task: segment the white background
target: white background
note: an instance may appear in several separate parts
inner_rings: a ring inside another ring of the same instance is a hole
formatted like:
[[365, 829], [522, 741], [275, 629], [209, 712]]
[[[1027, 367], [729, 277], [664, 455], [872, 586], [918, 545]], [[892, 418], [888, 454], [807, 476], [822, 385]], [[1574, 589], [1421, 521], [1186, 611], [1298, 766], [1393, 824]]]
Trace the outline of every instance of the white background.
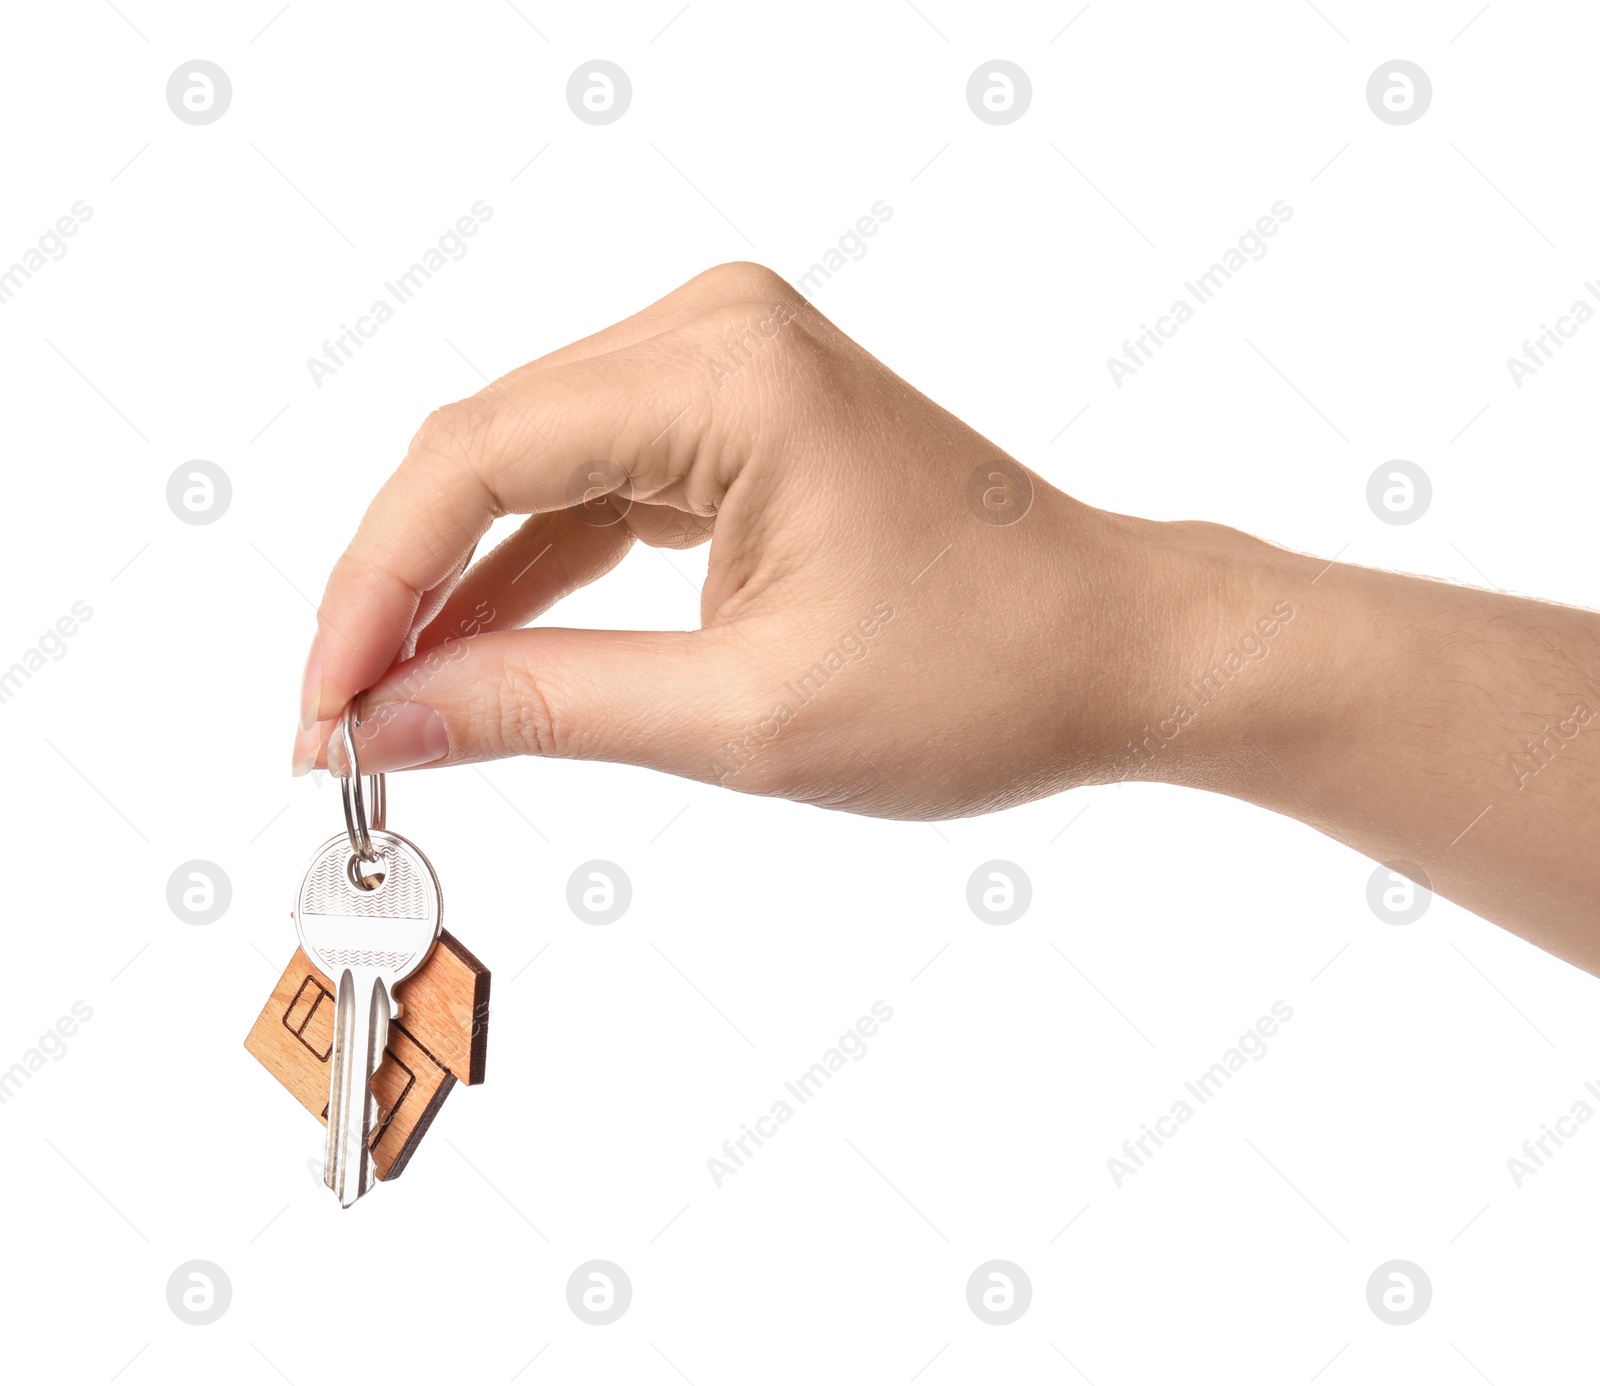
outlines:
[[[880, 198], [894, 215], [815, 301], [871, 351], [1058, 486], [1116, 511], [1224, 521], [1308, 552], [1595, 605], [1594, 326], [1519, 391], [1504, 362], [1596, 278], [1594, 11], [1578, 4], [1175, 4], [736, 3], [375, 5], [71, 3], [8, 8], [0, 262], [15, 259], [79, 198], [94, 216], [0, 311], [7, 450], [2, 667], [82, 599], [94, 616], [0, 711], [8, 904], [1, 1068], [81, 998], [94, 1017], [0, 1109], [0, 1353], [16, 1380], [325, 1383], [373, 1373], [469, 1381], [1295, 1382], [1540, 1381], [1591, 1360], [1600, 1130], [1588, 1126], [1518, 1190], [1505, 1161], [1600, 1079], [1596, 982], [1439, 899], [1414, 926], [1386, 925], [1365, 904], [1371, 863], [1298, 825], [1222, 799], [1160, 786], [1095, 790], [938, 827], [856, 820], [609, 766], [522, 762], [393, 779], [391, 818], [436, 864], [454, 931], [495, 970], [488, 1084], [454, 1092], [405, 1176], [344, 1214], [307, 1171], [322, 1131], [241, 1046], [294, 941], [288, 910], [311, 850], [340, 826], [336, 789], [287, 776], [300, 669], [325, 573], [424, 414], [520, 363], [632, 312], [712, 263], [749, 257], [795, 279]], [[619, 628], [692, 625], [706, 556], [643, 550], [551, 619]], [[1119, 1190], [1106, 1160], [1279, 998], [1295, 1009], [1269, 1050]], [[1104, 361], [1280, 198], [1294, 218], [1152, 364], [1116, 389]], [[868, 1050], [719, 1190], [705, 1164], [878, 998], [895, 1010]], [[316, 389], [304, 363], [479, 198], [494, 218], [351, 363]], [[615, 125], [580, 124], [563, 97], [569, 72], [598, 56], [629, 71], [634, 104]], [[1435, 501], [1418, 524], [1385, 526], [1366, 508], [1366, 477], [1394, 457], [1430, 473]], [[1368, 74], [1396, 56], [1428, 70], [1434, 104], [1415, 125], [1384, 125], [1365, 105]], [[1031, 74], [1033, 105], [1014, 125], [981, 124], [964, 102], [969, 73], [1000, 56]], [[198, 56], [229, 72], [233, 105], [215, 125], [181, 124], [163, 97], [169, 73]], [[593, 857], [628, 871], [633, 907], [611, 927], [581, 924], [566, 907], [567, 876]], [[625, 1267], [635, 1298], [620, 1322], [594, 1328], [567, 1308], [566, 1277], [593, 1257]], [[1394, 1328], [1367, 1308], [1368, 1274], [1395, 1257], [1425, 1268], [1435, 1299], [1420, 1322]], [[234, 500], [217, 524], [181, 525], [164, 500], [168, 475], [198, 457], [228, 472]], [[1034, 1300], [1012, 1326], [983, 1324], [966, 1306], [966, 1277], [993, 1257], [1025, 1268]], [[167, 909], [167, 876], [192, 857], [219, 863], [233, 883], [227, 915], [197, 928]], [[167, 1276], [197, 1257], [225, 1269], [234, 1299], [218, 1323], [191, 1327], [167, 1308]], [[1007, 928], [973, 918], [965, 881], [992, 857], [1029, 873], [1033, 907]]]

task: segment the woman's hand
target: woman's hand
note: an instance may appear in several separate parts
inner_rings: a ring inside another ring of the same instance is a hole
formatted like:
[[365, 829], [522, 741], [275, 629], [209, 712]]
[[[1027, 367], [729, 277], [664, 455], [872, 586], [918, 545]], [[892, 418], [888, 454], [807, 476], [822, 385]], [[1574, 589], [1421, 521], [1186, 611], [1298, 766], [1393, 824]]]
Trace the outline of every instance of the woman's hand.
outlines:
[[[1191, 634], [1191, 612], [1247, 602], [1214, 550], [1239, 541], [1204, 526], [1165, 527], [1098, 513], [1065, 497], [890, 372], [764, 268], [738, 263], [711, 270], [629, 320], [512, 372], [480, 394], [432, 413], [331, 574], [308, 667], [295, 772], [326, 762], [331, 719], [368, 688], [361, 765], [384, 770], [530, 754], [626, 761], [737, 789], [891, 817], [969, 815], [1090, 781], [1140, 773], [1141, 759], [1124, 749], [1208, 654], [1210, 637]], [[635, 540], [672, 549], [713, 542], [698, 631], [629, 633], [521, 626], [618, 563]], [[494, 519], [509, 512], [531, 516], [516, 534], [468, 569], [474, 547]]]

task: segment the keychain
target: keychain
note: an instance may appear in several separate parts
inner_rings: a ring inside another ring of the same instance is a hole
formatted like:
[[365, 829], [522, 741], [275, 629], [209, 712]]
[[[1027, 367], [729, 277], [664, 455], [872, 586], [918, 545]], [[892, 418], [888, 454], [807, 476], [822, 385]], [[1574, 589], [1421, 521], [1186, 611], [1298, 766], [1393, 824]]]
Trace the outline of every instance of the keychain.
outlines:
[[398, 1178], [455, 1082], [482, 1083], [485, 1070], [490, 973], [442, 927], [443, 895], [429, 861], [413, 843], [387, 829], [384, 776], [368, 776], [365, 796], [356, 745], [359, 697], [348, 706], [339, 724], [348, 773], [341, 780], [346, 830], [318, 848], [297, 894], [293, 915], [300, 945], [246, 1039], [246, 1047], [294, 1096], [328, 1126], [323, 1180], [348, 1208], [377, 1181]]

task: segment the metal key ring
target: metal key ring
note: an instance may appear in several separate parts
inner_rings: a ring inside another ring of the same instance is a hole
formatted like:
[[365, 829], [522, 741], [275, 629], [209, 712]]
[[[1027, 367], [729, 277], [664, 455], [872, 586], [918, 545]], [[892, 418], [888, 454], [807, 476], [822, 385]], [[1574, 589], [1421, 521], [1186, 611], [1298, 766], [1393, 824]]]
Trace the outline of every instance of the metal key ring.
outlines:
[[[341, 780], [342, 799], [348, 834], [353, 852], [359, 860], [370, 863], [379, 858], [372, 845], [367, 814], [362, 791], [361, 775], [354, 731], [362, 722], [357, 710], [365, 697], [361, 693], [348, 704], [340, 721], [340, 726], [348, 772]], [[384, 776], [379, 772], [368, 777], [372, 806], [370, 824], [372, 830], [383, 831], [386, 821], [386, 792]]]

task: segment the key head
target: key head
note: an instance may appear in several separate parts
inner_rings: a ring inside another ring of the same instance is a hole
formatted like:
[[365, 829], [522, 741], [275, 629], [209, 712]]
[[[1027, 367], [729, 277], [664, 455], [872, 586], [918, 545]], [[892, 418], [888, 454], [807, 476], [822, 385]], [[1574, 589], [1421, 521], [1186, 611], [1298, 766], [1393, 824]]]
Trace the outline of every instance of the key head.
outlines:
[[[430, 863], [412, 843], [392, 832], [374, 830], [370, 836], [379, 861], [366, 864], [356, 861], [347, 835], [342, 833], [318, 848], [297, 896], [295, 920], [301, 946], [312, 963], [336, 985], [343, 971], [380, 976], [390, 987], [413, 974], [427, 960], [442, 927], [442, 894]], [[364, 889], [357, 880], [381, 873], [382, 880], [372, 889]]]

